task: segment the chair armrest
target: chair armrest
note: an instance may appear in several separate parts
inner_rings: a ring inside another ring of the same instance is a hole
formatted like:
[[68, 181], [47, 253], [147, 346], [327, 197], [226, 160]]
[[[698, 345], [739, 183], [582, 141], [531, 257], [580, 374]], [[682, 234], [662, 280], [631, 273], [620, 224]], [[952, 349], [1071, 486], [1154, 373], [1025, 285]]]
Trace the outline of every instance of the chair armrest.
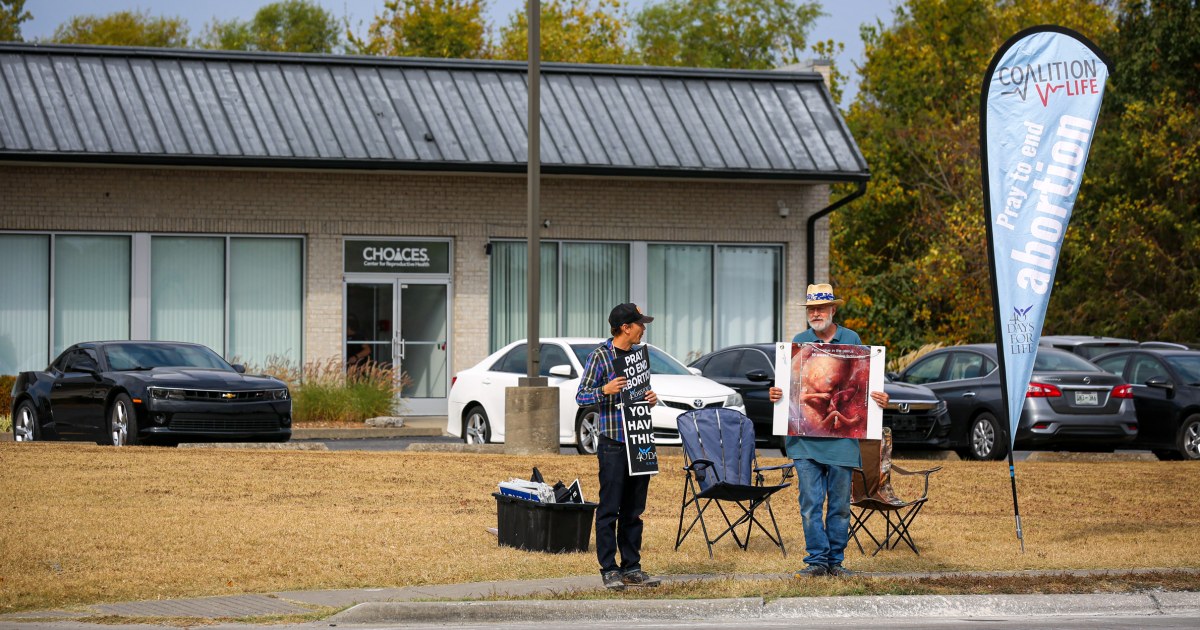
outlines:
[[756, 485], [761, 486], [765, 484], [764, 471], [770, 471], [779, 470], [784, 471], [781, 473], [780, 484], [787, 480], [794, 470], [794, 463], [787, 463], [778, 465], [763, 467], [754, 466], [753, 470], [755, 477]]
[[905, 475], [923, 475], [925, 480], [923, 494], [922, 492], [921, 498], [926, 498], [928, 494], [929, 484], [929, 476], [933, 473], [940, 471], [943, 467], [939, 466], [929, 469], [914, 471], [909, 471], [893, 464], [892, 471]]
[[703, 481], [706, 477], [710, 468], [717, 477], [717, 482], [720, 483], [720, 477], [713, 461], [706, 459], [695, 459], [688, 465], [684, 467], [685, 470], [694, 471], [697, 481]]
[[758, 471], [765, 471], [778, 470], [795, 467], [793, 463], [787, 463], [779, 465], [763, 467], [756, 467], [753, 469], [757, 472]]

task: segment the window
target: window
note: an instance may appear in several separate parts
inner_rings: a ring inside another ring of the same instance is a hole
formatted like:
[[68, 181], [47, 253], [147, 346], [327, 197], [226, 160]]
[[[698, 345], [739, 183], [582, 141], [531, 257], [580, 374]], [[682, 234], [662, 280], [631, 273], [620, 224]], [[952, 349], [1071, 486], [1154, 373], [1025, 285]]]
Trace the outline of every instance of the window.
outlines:
[[511, 349], [492, 371], [496, 371], [510, 373], [525, 374], [528, 369], [528, 355], [527, 344], [523, 343]]
[[150, 338], [154, 340], [181, 341], [201, 344], [221, 352], [225, 346], [225, 239], [218, 237], [194, 237], [154, 236], [151, 241], [151, 291]]
[[982, 355], [966, 352], [955, 352], [952, 356], [948, 373], [947, 380], [957, 380], [978, 378], [986, 375], [989, 370], [985, 372], [985, 363], [986, 359]]
[[1127, 355], [1118, 355], [1120, 356], [1111, 357], [1095, 362], [1103, 369], [1117, 375], [1122, 375], [1127, 359]]
[[925, 359], [912, 366], [903, 376], [902, 381], [914, 384], [922, 384], [940, 381], [943, 367], [949, 354], [947, 353], [934, 356]]
[[572, 367], [570, 362], [566, 354], [561, 347], [556, 344], [547, 344], [543, 343], [541, 346], [541, 361], [539, 374], [542, 376], [550, 376], [549, 370], [555, 366], [564, 365]]
[[50, 285], [49, 266], [50, 237], [46, 235], [0, 234], [0, 299], [0, 374], [16, 374], [21, 371], [44, 368], [48, 362]]
[[763, 370], [768, 376], [773, 375], [774, 369], [772, 361], [763, 353], [757, 350], [747, 350], [743, 357], [741, 369], [743, 376], [750, 371], [759, 370]]
[[53, 310], [51, 322], [54, 338], [52, 353], [56, 354], [73, 344], [84, 341], [126, 339], [130, 338], [131, 240], [129, 236], [64, 235], [55, 237], [53, 247]]
[[1137, 355], [1131, 360], [1130, 371], [1130, 382], [1136, 384], [1144, 384], [1152, 378], [1160, 376], [1165, 378], [1167, 375], [1166, 371], [1156, 358], [1143, 355]]
[[705, 366], [704, 373], [708, 378], [734, 378], [740, 376], [739, 371], [739, 366], [743, 351], [741, 350], [735, 350], [718, 353], [712, 356]]

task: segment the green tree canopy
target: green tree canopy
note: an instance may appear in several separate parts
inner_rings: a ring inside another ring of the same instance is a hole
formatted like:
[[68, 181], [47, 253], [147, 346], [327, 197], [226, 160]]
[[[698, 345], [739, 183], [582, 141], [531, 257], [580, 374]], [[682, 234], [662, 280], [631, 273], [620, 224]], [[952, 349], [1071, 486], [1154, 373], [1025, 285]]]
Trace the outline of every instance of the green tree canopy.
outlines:
[[21, 23], [32, 18], [32, 14], [24, 8], [26, 0], [0, 0], [0, 41], [23, 41], [20, 27]]
[[[870, 26], [863, 28], [865, 61], [861, 69], [860, 91], [846, 119], [871, 168], [872, 178], [865, 197], [833, 215], [831, 241], [831, 275], [848, 300], [842, 320], [870, 340], [905, 352], [928, 342], [983, 341], [994, 338], [979, 158], [979, 95], [986, 66], [1002, 42], [1025, 27], [1049, 23], [1070, 27], [1097, 41], [1113, 30], [1114, 18], [1103, 3], [1086, 0], [1031, 0], [996, 3], [991, 0], [906, 0], [897, 6], [892, 27]], [[1067, 238], [1079, 233], [1072, 224]]]
[[[630, 56], [626, 42], [629, 28], [621, 0], [549, 0], [541, 4], [540, 27], [541, 56], [544, 61], [613, 64], [629, 63]], [[524, 60], [528, 59], [528, 30], [527, 9], [512, 14], [508, 25], [502, 28], [496, 56], [503, 59]]]
[[50, 41], [58, 43], [171, 48], [183, 48], [188, 46], [188, 24], [182, 17], [153, 17], [147, 12], [121, 11], [102, 16], [92, 15], [75, 16], [55, 29]]
[[487, 58], [491, 47], [487, 38], [487, 27], [483, 14], [484, 0], [387, 0], [381, 13], [372, 20], [365, 40], [349, 33], [350, 50], [356, 54], [445, 58]]
[[203, 46], [207, 48], [230, 50], [250, 50], [283, 52], [332, 53], [339, 44], [341, 28], [338, 21], [333, 15], [311, 0], [284, 0], [265, 5], [258, 10], [251, 21], [243, 21], [235, 19], [227, 21], [214, 20], [205, 33]]
[[766, 69], [798, 62], [806, 47], [807, 34], [816, 18], [823, 15], [817, 2], [796, 3], [790, 0], [662, 0], [645, 6], [634, 18], [638, 27], [637, 42], [643, 62], [650, 65], [750, 69]]

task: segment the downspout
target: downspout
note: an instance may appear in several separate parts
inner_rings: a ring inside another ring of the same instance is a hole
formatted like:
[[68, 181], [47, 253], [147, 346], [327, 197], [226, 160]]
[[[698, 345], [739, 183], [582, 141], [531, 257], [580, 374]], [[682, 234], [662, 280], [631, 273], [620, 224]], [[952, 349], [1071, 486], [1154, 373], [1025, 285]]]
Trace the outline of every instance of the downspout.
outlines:
[[807, 241], [807, 259], [806, 264], [808, 284], [815, 284], [815, 225], [817, 221], [854, 200], [864, 195], [866, 191], [866, 181], [858, 181], [856, 190], [809, 217], [807, 221], [806, 237]]

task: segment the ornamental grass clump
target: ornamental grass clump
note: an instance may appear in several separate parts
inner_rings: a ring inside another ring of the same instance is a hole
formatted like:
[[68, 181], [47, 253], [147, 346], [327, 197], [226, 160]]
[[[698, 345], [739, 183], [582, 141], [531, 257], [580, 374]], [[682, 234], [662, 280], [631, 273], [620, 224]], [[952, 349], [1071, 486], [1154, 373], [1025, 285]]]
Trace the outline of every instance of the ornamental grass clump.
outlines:
[[395, 415], [398, 411], [400, 390], [409, 382], [407, 375], [397, 376], [397, 370], [391, 365], [373, 362], [347, 369], [335, 357], [323, 362], [310, 362], [299, 368], [284, 359], [272, 357], [261, 370], [254, 370], [280, 379], [288, 383], [293, 402], [293, 418], [296, 423], [348, 423], [361, 422], [369, 418]]

